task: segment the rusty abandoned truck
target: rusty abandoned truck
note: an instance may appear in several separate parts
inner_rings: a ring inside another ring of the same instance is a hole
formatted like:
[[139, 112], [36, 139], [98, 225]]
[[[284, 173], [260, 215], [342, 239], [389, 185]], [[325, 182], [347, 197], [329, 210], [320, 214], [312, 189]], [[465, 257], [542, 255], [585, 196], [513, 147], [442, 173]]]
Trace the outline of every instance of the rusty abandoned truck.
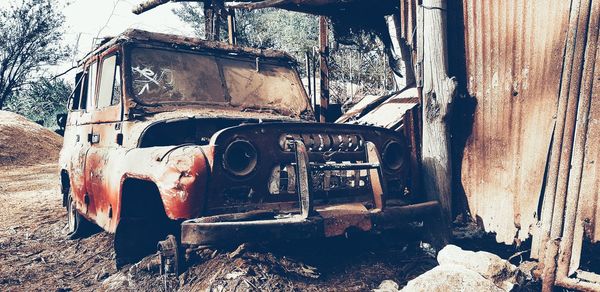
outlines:
[[406, 138], [400, 133], [382, 128], [357, 125], [317, 123], [292, 58], [283, 52], [242, 47], [190, 38], [129, 29], [117, 37], [107, 40], [81, 61], [74, 92], [69, 99], [63, 146], [60, 156], [61, 187], [70, 237], [84, 236], [94, 225], [115, 234], [114, 245], [118, 266], [156, 251], [157, 242], [172, 233], [183, 246], [206, 245], [253, 239], [267, 240], [284, 238], [328, 237], [342, 235], [350, 228], [366, 231], [391, 228], [438, 212], [438, 203], [411, 192]]

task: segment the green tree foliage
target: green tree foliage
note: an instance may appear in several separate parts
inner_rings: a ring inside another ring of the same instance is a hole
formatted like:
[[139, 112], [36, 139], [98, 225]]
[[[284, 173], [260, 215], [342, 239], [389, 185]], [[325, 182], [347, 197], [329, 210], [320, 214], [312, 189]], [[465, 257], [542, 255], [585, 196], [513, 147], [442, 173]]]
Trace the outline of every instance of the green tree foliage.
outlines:
[[[252, 47], [265, 48], [269, 48], [286, 51], [294, 56], [297, 60], [303, 60], [305, 52], [312, 50], [313, 47], [318, 45], [318, 17], [312, 15], [287, 11], [279, 9], [262, 9], [250, 11], [240, 10], [236, 11], [236, 16], [237, 40], [239, 45]], [[202, 4], [198, 3], [184, 3], [179, 7], [172, 11], [185, 22], [190, 24], [194, 28], [195, 32], [198, 37], [204, 37], [204, 16]], [[221, 18], [220, 23], [222, 28], [220, 37], [223, 41], [227, 39], [227, 27], [226, 18]]]
[[56, 119], [56, 114], [66, 113], [66, 106], [68, 98], [73, 90], [72, 86], [68, 83], [61, 79], [51, 79], [42, 77], [36, 81], [12, 96], [7, 102], [6, 109], [20, 114], [34, 121], [42, 121], [44, 126], [51, 128], [57, 128]]
[[68, 50], [60, 45], [64, 31], [63, 27], [64, 17], [56, 0], [14, 0], [7, 8], [0, 8], [0, 44], [0, 110], [4, 107], [8, 99], [27, 84], [35, 81], [41, 74], [41, 68], [55, 64], [66, 57]]

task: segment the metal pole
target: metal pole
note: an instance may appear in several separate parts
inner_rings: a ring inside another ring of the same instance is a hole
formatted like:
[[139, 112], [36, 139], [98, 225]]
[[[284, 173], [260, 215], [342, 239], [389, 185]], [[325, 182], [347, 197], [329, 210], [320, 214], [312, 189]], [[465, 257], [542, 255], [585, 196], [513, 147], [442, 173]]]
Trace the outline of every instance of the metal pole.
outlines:
[[319, 120], [319, 113], [317, 110], [317, 87], [316, 83], [317, 67], [317, 60], [316, 55], [314, 50], [313, 48], [312, 55], [313, 53], [313, 58], [311, 59], [312, 65], [312, 69], [311, 67], [312, 73], [312, 82], [313, 90], [312, 88], [313, 96], [313, 105], [314, 107], [317, 120]]
[[319, 20], [320, 42], [320, 86], [321, 90], [320, 107], [320, 122], [326, 122], [326, 118], [329, 101], [329, 76], [327, 60], [328, 54], [329, 56], [327, 18], [324, 16], [320, 16]]
[[[311, 75], [310, 56], [308, 51], [306, 52], [305, 53], [305, 60], [306, 74], [308, 82], [308, 94], [311, 99], [311, 103], [313, 100], [312, 96], [313, 96], [312, 92]], [[312, 105], [314, 109], [314, 104], [312, 104]]]
[[353, 56], [353, 51], [351, 50], [350, 49], [349, 54], [350, 58], [349, 59], [350, 79], [350, 98], [352, 102], [353, 100], [354, 95], [353, 78], [353, 68], [352, 64], [353, 64], [352, 60]]
[[228, 24], [228, 34], [229, 44], [234, 45], [237, 43], [236, 37], [236, 33], [235, 16], [235, 12], [233, 9], [229, 9], [228, 12], [227, 18]]

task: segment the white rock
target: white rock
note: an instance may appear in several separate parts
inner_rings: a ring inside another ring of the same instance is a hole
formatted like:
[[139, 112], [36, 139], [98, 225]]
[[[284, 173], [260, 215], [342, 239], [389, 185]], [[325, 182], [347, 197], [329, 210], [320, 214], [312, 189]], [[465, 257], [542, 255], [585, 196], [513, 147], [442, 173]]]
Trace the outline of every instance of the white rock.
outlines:
[[512, 278], [518, 270], [516, 266], [494, 254], [482, 251], [476, 252], [463, 250], [459, 247], [452, 245], [448, 245], [441, 250], [438, 254], [437, 258], [439, 265], [458, 265], [478, 273], [484, 277], [492, 280], [498, 284], [499, 283]]
[[384, 280], [378, 287], [378, 288], [371, 290], [374, 292], [395, 292], [399, 291], [399, 285], [395, 282], [391, 280]]
[[410, 281], [401, 291], [406, 291], [411, 292], [415, 291], [438, 292], [464, 292], [479, 291], [502, 292], [506, 291], [497, 286], [490, 280], [485, 278], [476, 272], [459, 265], [446, 264], [438, 266], [414, 279]]

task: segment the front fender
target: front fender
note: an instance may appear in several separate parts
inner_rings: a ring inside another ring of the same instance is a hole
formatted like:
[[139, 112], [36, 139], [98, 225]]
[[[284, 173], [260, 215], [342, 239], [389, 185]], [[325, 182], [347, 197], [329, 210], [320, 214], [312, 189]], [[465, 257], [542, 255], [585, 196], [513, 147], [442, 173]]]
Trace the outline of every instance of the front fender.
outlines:
[[127, 152], [123, 166], [123, 174], [121, 178], [121, 197], [126, 194], [122, 193], [124, 183], [126, 179], [132, 178], [150, 181], [156, 185], [160, 193], [166, 215], [172, 219], [186, 219], [200, 216], [205, 204], [208, 182], [211, 171], [211, 146], [183, 145], [185, 146], [176, 146], [141, 148], [133, 149]]

